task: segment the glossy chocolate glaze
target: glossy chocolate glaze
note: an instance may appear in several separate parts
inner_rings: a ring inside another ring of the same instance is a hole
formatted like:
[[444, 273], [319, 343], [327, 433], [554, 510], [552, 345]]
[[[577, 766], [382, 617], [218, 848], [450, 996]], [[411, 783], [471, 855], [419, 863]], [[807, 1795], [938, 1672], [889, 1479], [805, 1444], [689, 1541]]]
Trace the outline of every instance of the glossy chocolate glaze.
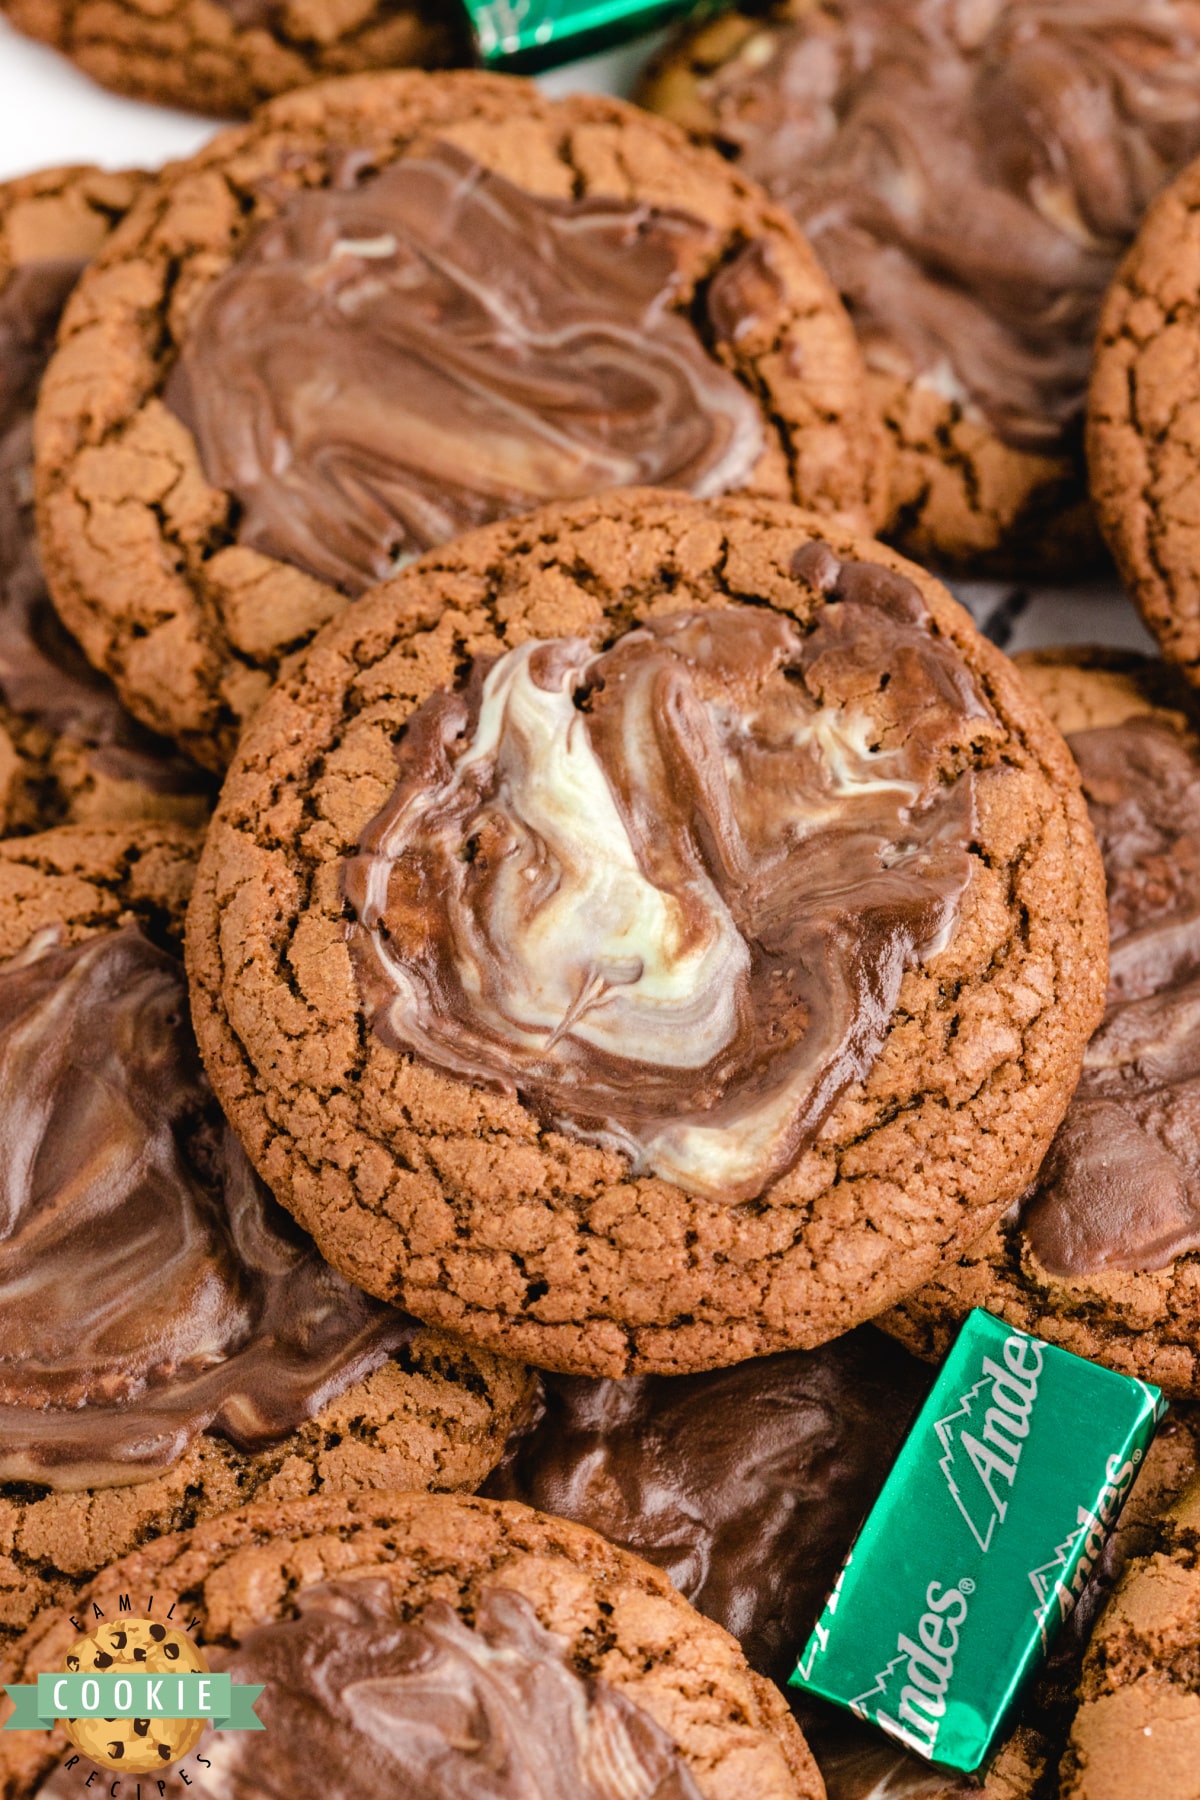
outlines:
[[[765, 446], [757, 402], [711, 350], [682, 305], [682, 261], [714, 235], [691, 215], [613, 199], [556, 200], [530, 194], [446, 144], [370, 173], [348, 157], [344, 182], [295, 195], [251, 239], [205, 297], [168, 383], [166, 399], [195, 432], [208, 478], [240, 502], [239, 540], [355, 593], [392, 572], [403, 559], [477, 525], [541, 504], [644, 482], [712, 495], [744, 484]], [[761, 250], [753, 244], [715, 277], [709, 317], [702, 297], [695, 311], [713, 340], [745, 325]]]
[[1015, 447], [1049, 454], [1061, 448], [1082, 415], [1099, 304], [1153, 194], [1200, 150], [1200, 6], [1190, 0], [972, 0], [823, 0], [791, 20], [765, 21], [703, 86], [719, 142], [794, 212], [851, 309], [869, 360], [877, 370], [924, 382], [973, 411]]
[[213, 1658], [238, 1683], [263, 1684], [263, 1732], [214, 1733], [204, 1744], [210, 1767], [189, 1763], [190, 1790], [177, 1783], [171, 1789], [223, 1800], [259, 1800], [267, 1795], [319, 1800], [700, 1800], [699, 1789], [667, 1733], [623, 1693], [597, 1676], [580, 1676], [522, 1595], [497, 1585], [484, 1590], [472, 1625], [443, 1600], [432, 1600], [417, 1617], [404, 1617], [384, 1580], [367, 1577], [338, 1581], [300, 1593], [297, 1617], [253, 1629], [235, 1650]]
[[1200, 746], [1193, 732], [1163, 716], [1146, 715], [1116, 725], [1075, 733], [1068, 741], [1079, 765], [1108, 880], [1111, 948], [1109, 1011], [1087, 1049], [1079, 1087], [1021, 1216], [1022, 1226], [1041, 1265], [1053, 1274], [1074, 1277], [1105, 1271], [1156, 1270], [1200, 1246]]
[[0, 1478], [70, 1490], [132, 1483], [160, 1473], [204, 1430], [219, 1432], [247, 1451], [261, 1449], [284, 1437], [411, 1337], [415, 1322], [357, 1292], [325, 1263], [260, 1184], [212, 1097], [192, 1039], [183, 966], [132, 925], [66, 946], [46, 932], [0, 969]]

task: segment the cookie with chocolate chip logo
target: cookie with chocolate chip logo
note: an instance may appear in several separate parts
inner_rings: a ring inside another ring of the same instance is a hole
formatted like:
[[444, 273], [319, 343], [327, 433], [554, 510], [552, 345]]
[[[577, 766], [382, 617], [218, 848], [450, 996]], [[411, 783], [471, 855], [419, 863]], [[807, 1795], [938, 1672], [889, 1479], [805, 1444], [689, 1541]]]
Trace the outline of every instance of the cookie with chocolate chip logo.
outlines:
[[[196, 1746], [208, 1723], [208, 1718], [78, 1718], [64, 1720], [65, 1735], [96, 1764], [138, 1775], [164, 1769], [186, 1756]], [[68, 1672], [118, 1674], [125, 1669], [138, 1674], [207, 1673], [210, 1667], [204, 1655], [183, 1632], [157, 1621], [134, 1619], [105, 1624], [79, 1640], [65, 1658]]]

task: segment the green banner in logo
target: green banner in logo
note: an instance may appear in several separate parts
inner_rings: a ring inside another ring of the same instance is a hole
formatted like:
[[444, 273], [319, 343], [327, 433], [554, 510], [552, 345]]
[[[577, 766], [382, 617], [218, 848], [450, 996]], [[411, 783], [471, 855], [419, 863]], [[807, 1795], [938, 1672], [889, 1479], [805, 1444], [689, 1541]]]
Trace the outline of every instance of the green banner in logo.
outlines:
[[263, 1690], [261, 1684], [234, 1685], [228, 1673], [182, 1673], [158, 1674], [129, 1671], [108, 1673], [40, 1674], [36, 1686], [6, 1686], [5, 1690], [13, 1702], [14, 1712], [4, 1725], [4, 1730], [47, 1730], [62, 1718], [210, 1719], [216, 1730], [264, 1730], [253, 1706]]

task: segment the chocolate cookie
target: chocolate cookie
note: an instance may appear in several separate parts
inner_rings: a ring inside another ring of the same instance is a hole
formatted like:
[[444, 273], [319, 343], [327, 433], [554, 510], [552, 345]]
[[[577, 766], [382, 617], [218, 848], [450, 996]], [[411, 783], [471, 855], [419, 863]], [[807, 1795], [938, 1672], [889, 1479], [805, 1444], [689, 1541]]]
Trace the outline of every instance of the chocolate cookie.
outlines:
[[1022, 670], [1066, 736], [1079, 767], [1109, 881], [1110, 975], [1107, 1013], [1085, 1056], [1082, 1081], [1036, 1182], [1019, 1206], [883, 1323], [922, 1354], [939, 1354], [964, 1312], [976, 1304], [1075, 1352], [1158, 1384], [1173, 1396], [1200, 1396], [1200, 895], [1200, 714], [1187, 686], [1164, 665], [1134, 656], [1074, 650], [1022, 659]]
[[1088, 456], [1093, 498], [1100, 523], [1127, 587], [1164, 653], [1195, 684], [1200, 683], [1200, 583], [1197, 579], [1197, 531], [1188, 500], [1196, 457], [1189, 428], [1200, 396], [1200, 312], [1194, 271], [1200, 261], [1200, 164], [1193, 163], [1152, 206], [1109, 291], [1101, 316], [1089, 399]]
[[132, 719], [105, 678], [92, 670], [57, 618], [44, 584], [33, 518], [33, 413], [43, 373], [53, 349], [62, 308], [87, 262], [101, 249], [145, 182], [143, 176], [77, 168], [52, 170], [0, 185], [0, 836], [64, 824], [163, 819], [197, 826], [207, 817], [212, 787], [200, 770]]
[[480, 530], [414, 566], [336, 620], [285, 677], [242, 742], [206, 845], [188, 932], [194, 1015], [212, 1081], [262, 1175], [351, 1281], [540, 1366], [581, 1373], [686, 1372], [833, 1338], [915, 1286], [1030, 1180], [1065, 1106], [1103, 993], [1102, 873], [1066, 750], [1010, 668], [936, 582], [892, 553], [777, 503], [631, 491]]
[[[357, 1794], [368, 1800], [455, 1793], [574, 1800], [824, 1800], [820, 1775], [778, 1689], [748, 1668], [732, 1638], [692, 1610], [659, 1571], [581, 1527], [545, 1517], [523, 1506], [468, 1499], [373, 1493], [251, 1506], [160, 1541], [102, 1573], [78, 1601], [114, 1616], [125, 1593], [134, 1616], [152, 1593], [157, 1617], [177, 1603], [194, 1622], [190, 1633], [213, 1666], [265, 1689], [256, 1707], [266, 1729], [210, 1735], [176, 1780], [179, 1794], [286, 1793], [302, 1800]], [[58, 1732], [0, 1734], [0, 1788], [13, 1800], [70, 1793], [87, 1765], [71, 1767], [65, 1738]], [[77, 1635], [66, 1610], [45, 1612], [17, 1648], [10, 1680], [58, 1668]]]
[[525, 1372], [458, 1344], [350, 1288], [326, 1265], [256, 1179], [204, 1081], [189, 1026], [184, 969], [172, 946], [194, 870], [195, 839], [175, 829], [139, 827], [59, 831], [0, 843], [0, 1087], [3, 1091], [0, 1271], [0, 1636], [24, 1626], [37, 1608], [138, 1544], [256, 1496], [288, 1497], [332, 1486], [474, 1487], [489, 1470], [528, 1391]]
[[1150, 8], [1093, 0], [1064, 9], [1040, 0], [988, 0], [973, 6], [912, 0], [779, 0], [684, 31], [649, 77], [643, 100], [721, 150], [794, 212], [852, 311], [896, 453], [890, 531], [912, 553], [974, 568], [1073, 569], [1098, 549], [1086, 502], [1081, 427], [1092, 342], [1103, 293], [1152, 196], [1200, 147], [1200, 10], [1193, 0], [1159, 0]]
[[[785, 1682], [933, 1376], [870, 1327], [815, 1351], [791, 1353], [700, 1376], [613, 1381], [546, 1375], [540, 1378], [538, 1403], [483, 1490], [495, 1498], [518, 1499], [591, 1528], [662, 1567], [689, 1602], [737, 1636], [752, 1668]], [[1184, 1408], [1155, 1439], [1118, 1528], [1048, 1665], [1026, 1698], [1019, 1726], [987, 1774], [985, 1800], [1045, 1796], [1076, 1706], [1080, 1664], [1093, 1620], [1127, 1562], [1147, 1549], [1158, 1517], [1197, 1473], [1200, 1409]], [[793, 1691], [790, 1698], [834, 1800], [931, 1800], [980, 1792], [974, 1784], [934, 1768], [813, 1696]]]
[[1200, 1695], [1197, 1690], [1197, 1661], [1200, 1654], [1200, 1482], [1195, 1482], [1162, 1519], [1147, 1549], [1130, 1567], [1096, 1627], [1084, 1669], [1081, 1701], [1061, 1770], [1061, 1800], [1194, 1800], [1200, 1789]]
[[132, 710], [214, 765], [225, 758], [285, 657], [362, 590], [463, 529], [549, 501], [650, 480], [707, 495], [735, 488], [800, 500], [826, 514], [863, 521], [881, 495], [877, 437], [853, 330], [795, 227], [756, 190], [669, 126], [607, 98], [544, 99], [528, 82], [469, 73], [362, 77], [284, 98], [167, 175], [74, 297], [38, 418], [41, 514], [55, 599], [94, 661], [112, 674]]
[[467, 60], [470, 43], [452, 0], [269, 0], [132, 0], [0, 0], [0, 10], [20, 31], [59, 50], [94, 79], [122, 94], [215, 115], [245, 115], [270, 97], [327, 77], [405, 66], [433, 68]]

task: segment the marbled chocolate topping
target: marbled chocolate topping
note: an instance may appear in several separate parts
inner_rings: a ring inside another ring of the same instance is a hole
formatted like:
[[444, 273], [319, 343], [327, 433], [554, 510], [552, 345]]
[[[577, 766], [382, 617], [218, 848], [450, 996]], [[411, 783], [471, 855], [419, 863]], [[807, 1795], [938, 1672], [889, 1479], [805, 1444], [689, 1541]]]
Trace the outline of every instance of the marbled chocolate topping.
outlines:
[[263, 1683], [263, 1732], [213, 1734], [204, 1745], [211, 1768], [188, 1768], [192, 1792], [220, 1800], [265, 1800], [269, 1796], [318, 1800], [699, 1800], [699, 1789], [667, 1733], [625, 1694], [595, 1675], [581, 1676], [523, 1596], [497, 1585], [483, 1591], [474, 1623], [468, 1625], [446, 1601], [434, 1600], [411, 1622], [404, 1619], [386, 1581], [368, 1577], [327, 1584], [299, 1595], [297, 1618], [258, 1627], [229, 1655], [217, 1657], [236, 1683]]
[[352, 1289], [317, 1255], [257, 1179], [215, 1104], [191, 1036], [184, 969], [133, 925], [66, 947], [45, 933], [0, 968], [0, 1478], [67, 1490], [134, 1483], [168, 1468], [200, 1431], [217, 1431], [248, 1451], [281, 1439], [410, 1338], [415, 1323]]
[[42, 376], [54, 348], [60, 314], [84, 266], [74, 260], [43, 260], [18, 266], [0, 292], [0, 702], [87, 748], [93, 770], [112, 779], [132, 781], [159, 793], [204, 793], [205, 778], [167, 743], [145, 730], [126, 713], [109, 681], [90, 667], [57, 618], [46, 589], [38, 551], [33, 508], [33, 418]]
[[1138, 716], [1122, 724], [1078, 732], [1068, 740], [1079, 767], [1106, 868], [1111, 938], [1109, 1004], [1105, 1019], [1086, 1050], [1081, 1082], [1020, 1219], [1038, 1262], [1052, 1274], [1075, 1277], [1106, 1271], [1159, 1270], [1184, 1252], [1200, 1250], [1200, 747], [1195, 736], [1160, 716]]
[[720, 143], [796, 215], [853, 313], [869, 362], [882, 371], [927, 383], [981, 416], [1002, 439], [1024, 450], [1053, 453], [1082, 415], [1099, 304], [1153, 194], [1200, 150], [1200, 5], [1190, 0], [954, 0], [822, 0], [790, 20], [766, 21], [703, 86]]
[[766, 607], [738, 606], [670, 616], [629, 632], [600, 654], [580, 638], [530, 642], [475, 667], [461, 692], [438, 691], [413, 714], [398, 744], [399, 784], [346, 866], [345, 887], [358, 921], [350, 934], [366, 1008], [382, 1038], [458, 1075], [520, 1094], [545, 1123], [623, 1152], [633, 1164], [705, 1197], [739, 1202], [759, 1195], [793, 1163], [847, 1087], [870, 1069], [889, 1026], [905, 971], [951, 941], [969, 874], [974, 815], [973, 746], [995, 723], [976, 681], [949, 641], [937, 636], [915, 587], [876, 564], [839, 564], [824, 544], [799, 552], [796, 569], [825, 595], [808, 629]]
[[[207, 478], [239, 501], [239, 540], [354, 593], [393, 572], [399, 561], [474, 526], [548, 502], [646, 482], [710, 496], [745, 483], [765, 446], [758, 404], [708, 347], [683, 306], [683, 258], [714, 238], [710, 228], [685, 213], [603, 198], [562, 201], [529, 194], [447, 144], [363, 176], [360, 159], [346, 158], [343, 184], [297, 194], [249, 242], [202, 302], [165, 392], [168, 402], [195, 432]], [[751, 305], [763, 252], [754, 243], [720, 272], [694, 311], [712, 337], [747, 323], [738, 285]]]

